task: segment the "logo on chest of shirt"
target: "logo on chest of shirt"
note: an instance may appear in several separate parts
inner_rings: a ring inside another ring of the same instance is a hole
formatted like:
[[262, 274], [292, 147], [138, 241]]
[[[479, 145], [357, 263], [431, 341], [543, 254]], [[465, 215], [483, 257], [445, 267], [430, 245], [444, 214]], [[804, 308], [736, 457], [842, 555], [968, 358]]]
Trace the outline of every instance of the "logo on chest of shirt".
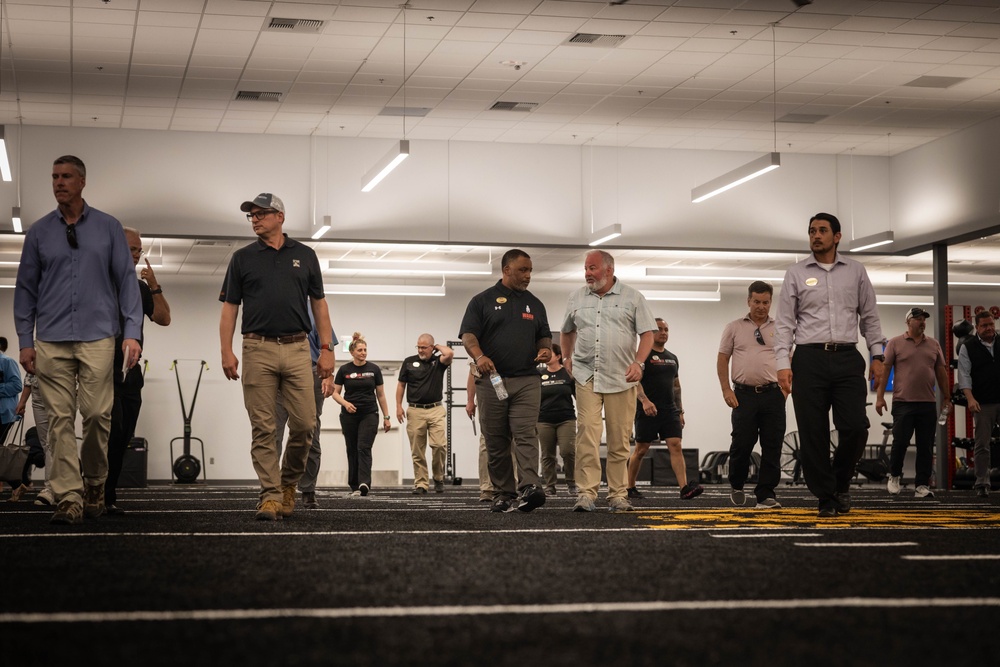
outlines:
[[650, 359], [648, 363], [655, 366], [672, 366], [677, 364], [672, 359], [666, 358], [662, 358], [658, 355], [653, 355]]
[[367, 378], [374, 377], [374, 373], [369, 371], [370, 372], [353, 372], [346, 375], [347, 379], [362, 379]]
[[294, 259], [293, 258], [292, 263], [293, 268], [300, 268], [300, 260], [298, 259]]
[[522, 319], [529, 320], [533, 320], [534, 316], [530, 310], [530, 305], [525, 305], [525, 311], [522, 315]]

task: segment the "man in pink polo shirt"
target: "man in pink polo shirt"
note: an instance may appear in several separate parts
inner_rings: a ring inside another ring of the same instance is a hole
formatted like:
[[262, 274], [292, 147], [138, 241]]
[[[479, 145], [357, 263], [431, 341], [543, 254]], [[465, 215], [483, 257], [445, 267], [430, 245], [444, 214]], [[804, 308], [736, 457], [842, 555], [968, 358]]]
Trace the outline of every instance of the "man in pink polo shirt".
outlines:
[[904, 316], [908, 331], [889, 340], [885, 349], [884, 370], [877, 389], [876, 411], [880, 416], [887, 405], [884, 396], [891, 368], [895, 368], [892, 410], [893, 424], [893, 441], [890, 457], [890, 475], [887, 485], [888, 492], [894, 495], [899, 494], [904, 457], [911, 438], [915, 432], [917, 453], [915, 481], [915, 497], [933, 498], [935, 494], [929, 489], [936, 424], [935, 381], [941, 393], [943, 408], [951, 409], [947, 365], [939, 341], [924, 335], [928, 312], [914, 306]]

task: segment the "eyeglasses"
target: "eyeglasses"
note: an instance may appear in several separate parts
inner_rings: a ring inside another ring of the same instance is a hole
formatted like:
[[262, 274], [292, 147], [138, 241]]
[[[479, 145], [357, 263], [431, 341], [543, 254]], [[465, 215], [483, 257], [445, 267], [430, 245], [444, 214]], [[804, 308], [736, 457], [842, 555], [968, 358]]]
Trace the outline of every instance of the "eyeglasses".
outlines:
[[246, 216], [247, 220], [251, 222], [260, 220], [265, 217], [273, 213], [278, 212], [274, 209], [262, 209], [257, 211], [249, 213], [248, 212]]
[[428, 349], [432, 349], [433, 347], [434, 346], [424, 345], [418, 345], [417, 344], [416, 349], [421, 350]]
[[764, 339], [759, 327], [758, 326], [755, 330], [754, 334], [756, 341], [759, 345], [765, 345]]
[[74, 224], [71, 225], [67, 224], [66, 227], [66, 234], [67, 240], [71, 248], [78, 249], [79, 247], [78, 241], [76, 233], [76, 225]]
[[129, 248], [131, 253], [136, 256], [141, 257], [145, 254], [144, 248], [131, 246]]

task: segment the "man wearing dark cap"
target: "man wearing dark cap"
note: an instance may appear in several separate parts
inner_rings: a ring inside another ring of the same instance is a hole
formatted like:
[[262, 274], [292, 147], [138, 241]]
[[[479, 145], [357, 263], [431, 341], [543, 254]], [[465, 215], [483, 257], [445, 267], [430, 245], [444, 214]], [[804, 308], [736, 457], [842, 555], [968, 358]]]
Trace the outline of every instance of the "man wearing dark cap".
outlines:
[[[322, 378], [329, 377], [334, 367], [334, 344], [319, 262], [314, 251], [283, 233], [284, 203], [272, 193], [262, 193], [252, 200], [243, 202], [241, 207], [259, 240], [233, 253], [220, 296], [223, 303], [220, 325], [223, 370], [229, 380], [239, 379], [237, 359], [232, 344], [239, 307], [243, 304], [242, 328], [243, 393], [252, 428], [251, 457], [261, 485], [257, 520], [273, 520], [291, 515], [294, 508], [296, 486], [304, 472], [317, 416], [314, 400], [313, 370], [307, 333], [311, 327], [308, 311], [311, 307], [320, 340], [320, 353], [315, 372]], [[289, 437], [283, 460], [279, 462], [276, 443], [276, 403], [279, 386], [288, 416]]]
[[912, 435], [916, 435], [916, 452], [915, 498], [934, 498], [929, 486], [931, 473], [937, 413], [934, 388], [936, 382], [942, 398], [942, 408], [952, 409], [949, 391], [950, 385], [945, 357], [937, 340], [924, 334], [928, 312], [916, 306], [905, 314], [906, 332], [889, 340], [886, 346], [883, 374], [877, 390], [876, 411], [881, 416], [886, 406], [885, 394], [891, 369], [895, 368], [892, 405], [893, 435], [887, 491], [893, 495], [899, 495], [904, 457]]

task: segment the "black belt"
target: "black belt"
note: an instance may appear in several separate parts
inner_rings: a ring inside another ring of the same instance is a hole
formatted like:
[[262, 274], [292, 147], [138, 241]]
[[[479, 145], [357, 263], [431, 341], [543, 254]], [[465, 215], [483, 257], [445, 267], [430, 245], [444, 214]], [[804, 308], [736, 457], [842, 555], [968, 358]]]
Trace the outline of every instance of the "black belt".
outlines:
[[443, 405], [441, 401], [425, 404], [408, 403], [409, 407], [413, 408], [424, 409], [429, 409]]
[[777, 382], [771, 382], [760, 385], [749, 385], [737, 383], [734, 383], [734, 388], [738, 390], [758, 393], [763, 393], [781, 388]]
[[825, 351], [833, 352], [851, 350], [856, 350], [856, 343], [834, 343], [818, 343], [800, 344], [798, 347], [821, 349]]
[[243, 339], [260, 340], [266, 342], [275, 342], [281, 344], [287, 344], [305, 341], [308, 335], [304, 333], [272, 337], [253, 333], [243, 333]]

